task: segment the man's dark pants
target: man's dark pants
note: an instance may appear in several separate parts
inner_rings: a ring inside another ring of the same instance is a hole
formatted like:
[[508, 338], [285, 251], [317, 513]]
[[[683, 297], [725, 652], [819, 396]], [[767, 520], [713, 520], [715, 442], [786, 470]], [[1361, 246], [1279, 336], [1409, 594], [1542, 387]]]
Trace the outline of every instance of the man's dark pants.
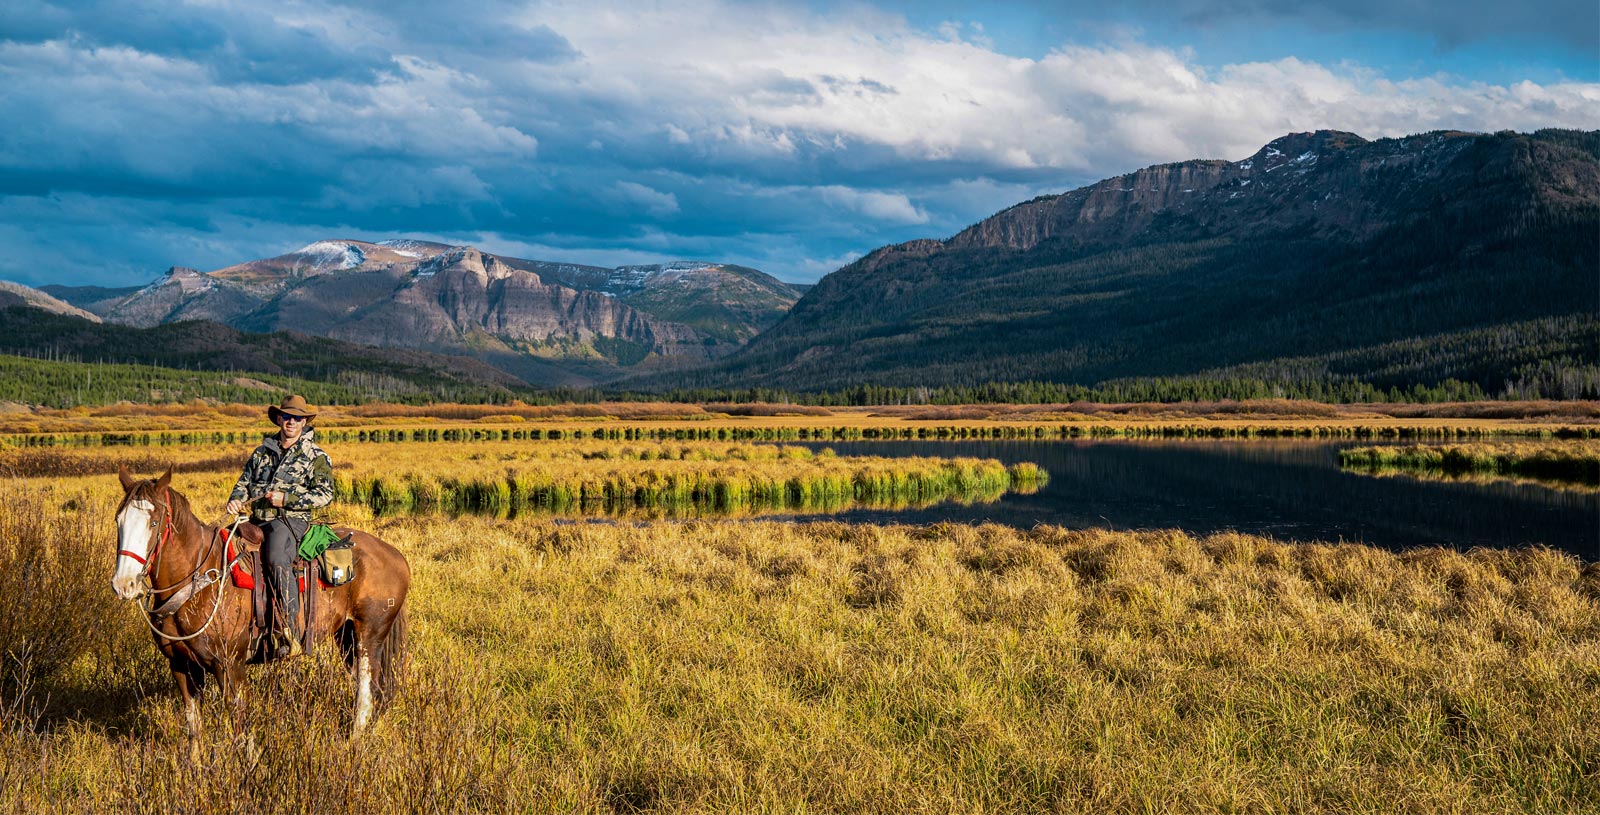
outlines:
[[309, 526], [308, 521], [281, 517], [259, 524], [266, 536], [262, 551], [269, 583], [275, 592], [278, 601], [275, 605], [284, 612], [285, 619], [271, 622], [272, 628], [282, 631], [293, 632], [300, 608], [300, 599], [298, 587], [292, 568], [299, 544]]

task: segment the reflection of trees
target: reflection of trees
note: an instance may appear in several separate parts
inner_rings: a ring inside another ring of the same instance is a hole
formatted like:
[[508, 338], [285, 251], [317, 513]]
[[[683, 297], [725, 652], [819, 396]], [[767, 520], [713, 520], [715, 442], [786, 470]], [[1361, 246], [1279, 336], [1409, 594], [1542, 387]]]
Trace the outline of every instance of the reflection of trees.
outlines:
[[[1489, 484], [1377, 480], [1339, 471], [1336, 461], [1338, 445], [1312, 442], [1111, 442], [973, 442], [953, 445], [965, 455], [1037, 462], [1051, 474], [1050, 484], [1033, 496], [1008, 495], [1000, 502], [974, 510], [940, 507], [898, 518], [908, 522], [988, 520], [1025, 528], [1040, 522], [1074, 527], [1179, 528], [1196, 533], [1232, 530], [1296, 541], [1360, 541], [1391, 547], [1430, 545], [1508, 547], [1542, 543], [1592, 559], [1600, 558], [1600, 495], [1565, 492], [1526, 484]], [[950, 443], [833, 444], [840, 455], [929, 455]], [[851, 513], [848, 520], [888, 520], [875, 513]]]

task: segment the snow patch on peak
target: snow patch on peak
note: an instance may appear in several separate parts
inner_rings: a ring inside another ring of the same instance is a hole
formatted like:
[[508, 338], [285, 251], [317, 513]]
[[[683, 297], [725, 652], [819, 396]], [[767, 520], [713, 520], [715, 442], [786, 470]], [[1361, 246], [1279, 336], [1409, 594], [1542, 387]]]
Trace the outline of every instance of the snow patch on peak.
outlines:
[[291, 254], [305, 256], [310, 263], [310, 270], [317, 273], [355, 268], [363, 264], [366, 259], [365, 253], [354, 243], [335, 241], [318, 241], [297, 250]]
[[418, 265], [412, 276], [414, 279], [427, 278], [434, 276], [440, 271], [463, 260], [469, 253], [476, 253], [475, 248], [468, 246], [453, 247]]
[[139, 294], [156, 291], [170, 284], [177, 284], [181, 286], [185, 280], [201, 277], [201, 273], [194, 269], [186, 267], [172, 266], [140, 290]]
[[701, 261], [673, 261], [662, 265], [663, 271], [689, 272], [693, 272], [713, 270], [719, 268], [720, 265]]
[[379, 241], [376, 245], [388, 248], [396, 254], [406, 257], [419, 259], [427, 256], [437, 248], [437, 244], [430, 244], [425, 242], [408, 239], [390, 239]]

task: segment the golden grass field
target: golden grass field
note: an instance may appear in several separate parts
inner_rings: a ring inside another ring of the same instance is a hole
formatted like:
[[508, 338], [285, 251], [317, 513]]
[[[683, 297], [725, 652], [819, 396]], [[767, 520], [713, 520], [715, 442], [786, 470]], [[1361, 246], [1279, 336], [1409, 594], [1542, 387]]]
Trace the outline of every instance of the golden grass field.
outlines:
[[[1193, 435], [1270, 433], [1335, 436], [1537, 436], [1555, 434], [1593, 436], [1600, 432], [1600, 402], [1487, 402], [1429, 405], [1392, 404], [1335, 405], [1283, 400], [1241, 402], [1154, 404], [1101, 404], [832, 407], [658, 403], [610, 403], [591, 405], [372, 405], [323, 407], [316, 422], [323, 428], [531, 429], [592, 432], [597, 429], [633, 428], [649, 431], [789, 431], [858, 433], [870, 430], [910, 434], [966, 429], [975, 431], [1068, 430], [1084, 435], [1189, 434]], [[25, 437], [40, 434], [157, 433], [171, 431], [255, 432], [263, 428], [265, 405], [194, 403], [171, 405], [118, 404], [95, 408], [47, 409], [0, 403], [0, 437]]]
[[[122, 454], [179, 462], [175, 483], [204, 515], [218, 512], [249, 445], [65, 450], [62, 471], [0, 484], [0, 717], [0, 811], [125, 812], [1596, 812], [1600, 801], [1600, 567], [1551, 550], [1392, 553], [1365, 546], [1288, 544], [1251, 536], [957, 525], [925, 527], [729, 519], [578, 522], [538, 516], [373, 516], [367, 504], [342, 504], [339, 514], [399, 546], [413, 565], [409, 664], [401, 690], [361, 742], [347, 743], [354, 689], [332, 653], [252, 670], [252, 764], [219, 699], [208, 702], [202, 763], [187, 763], [181, 704], [135, 609], [112, 598], [108, 585], [115, 541], [110, 516], [121, 489], [102, 469]], [[344, 473], [367, 467], [438, 475], [521, 466], [627, 468], [672, 466], [727, 467], [740, 454], [762, 466], [797, 467], [809, 462], [764, 445], [575, 442], [344, 444], [330, 450]]]

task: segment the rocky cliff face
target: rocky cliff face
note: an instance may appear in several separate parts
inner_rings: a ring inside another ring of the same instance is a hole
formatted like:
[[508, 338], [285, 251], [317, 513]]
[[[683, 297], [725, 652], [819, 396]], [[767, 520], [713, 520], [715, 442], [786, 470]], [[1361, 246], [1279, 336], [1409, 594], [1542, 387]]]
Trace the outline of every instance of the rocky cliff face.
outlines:
[[604, 293], [659, 320], [687, 325], [711, 340], [713, 344], [701, 346], [717, 357], [734, 350], [763, 330], [777, 323], [801, 296], [801, 290], [757, 270], [729, 264], [689, 261], [613, 268], [508, 260], [511, 265], [539, 275], [542, 279], [580, 290]]
[[[1482, 135], [1448, 131], [1370, 142], [1355, 134], [1337, 131], [1288, 134], [1272, 141], [1248, 158], [1238, 161], [1196, 160], [1149, 167], [1059, 195], [1045, 196], [1007, 209], [943, 241], [919, 240], [877, 250], [856, 263], [853, 270], [867, 272], [889, 263], [923, 258], [953, 250], [992, 249], [1025, 252], [1050, 241], [1108, 245], [1133, 241], [1191, 239], [1210, 236], [1263, 234], [1296, 223], [1316, 235], [1356, 239], [1367, 238], [1403, 219], [1436, 207], [1439, 188], [1471, 190], [1457, 205], [1471, 208], [1485, 195], [1537, 195], [1554, 204], [1559, 197], [1570, 203], [1590, 200], [1600, 185], [1588, 166], [1558, 159], [1558, 146], [1536, 140], [1479, 162], [1459, 160], [1467, 153], [1487, 149]], [[1527, 182], [1534, 175], [1544, 177], [1536, 191]]]
[[1091, 242], [1120, 242], [1133, 239], [1154, 228], [1190, 217], [1208, 221], [1216, 228], [1272, 224], [1253, 217], [1256, 203], [1282, 206], [1298, 192], [1314, 187], [1322, 194], [1344, 195], [1357, 180], [1349, 174], [1352, 152], [1370, 143], [1358, 135], [1336, 131], [1290, 134], [1268, 144], [1251, 157], [1240, 161], [1196, 160], [1149, 167], [1064, 194], [1044, 197], [1007, 209], [943, 242], [943, 248], [963, 249], [985, 247], [1025, 251], [1054, 238]]
[[225, 280], [219, 280], [194, 269], [174, 266], [155, 281], [111, 306], [104, 316], [110, 321], [140, 327], [149, 327], [170, 322], [205, 319], [223, 322], [232, 320], [260, 305], [261, 300], [242, 288]]
[[691, 329], [654, 320], [608, 296], [545, 283], [538, 275], [514, 268], [471, 247], [459, 247], [418, 266], [390, 298], [362, 311], [332, 330], [330, 335], [355, 341], [400, 347], [515, 350], [556, 355], [562, 346], [589, 345], [608, 340], [630, 343], [648, 354], [697, 361], [705, 359], [702, 337]]

